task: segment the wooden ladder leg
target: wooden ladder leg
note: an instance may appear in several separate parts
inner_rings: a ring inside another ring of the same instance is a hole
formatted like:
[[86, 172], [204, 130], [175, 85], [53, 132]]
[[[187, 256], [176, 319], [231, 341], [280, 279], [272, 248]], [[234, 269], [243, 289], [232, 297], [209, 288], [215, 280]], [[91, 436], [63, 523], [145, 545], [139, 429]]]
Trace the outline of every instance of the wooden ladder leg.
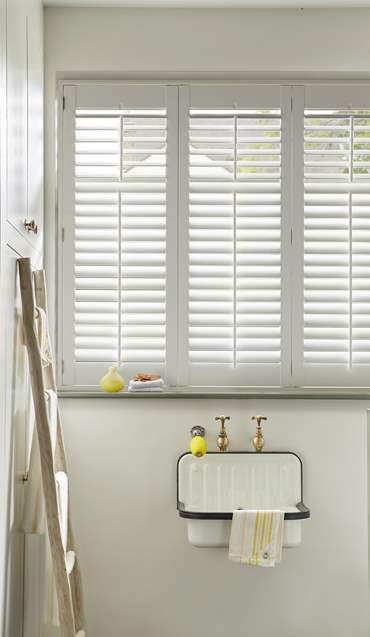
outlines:
[[39, 442], [42, 479], [48, 530], [58, 602], [61, 637], [76, 637], [76, 633], [71, 592], [60, 528], [59, 519], [53, 453], [50, 435], [49, 422], [42, 363], [38, 341], [35, 330], [35, 304], [31, 262], [29, 258], [24, 258], [18, 260], [19, 268], [24, 330], [29, 362], [32, 392], [34, 404], [36, 426]]
[[[86, 626], [83, 599], [82, 580], [77, 553], [74, 567], [70, 576], [70, 582], [76, 630], [84, 630]], [[44, 310], [47, 316], [48, 312], [47, 294], [45, 274], [43, 270], [34, 271], [34, 284], [36, 301], [36, 305]], [[60, 413], [58, 408], [57, 437], [57, 441], [55, 462], [57, 471], [62, 471], [68, 474], [67, 467]], [[45, 372], [47, 379], [48, 388], [57, 392], [56, 376], [53, 363], [46, 367]], [[76, 552], [76, 548], [70, 511], [70, 505], [68, 511], [68, 539], [67, 548]]]

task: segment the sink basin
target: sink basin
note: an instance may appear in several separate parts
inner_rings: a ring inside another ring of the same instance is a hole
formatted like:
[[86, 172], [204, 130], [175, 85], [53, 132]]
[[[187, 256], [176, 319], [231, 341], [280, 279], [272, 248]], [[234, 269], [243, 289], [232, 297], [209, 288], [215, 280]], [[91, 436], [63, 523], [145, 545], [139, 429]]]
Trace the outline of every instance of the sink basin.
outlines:
[[232, 516], [233, 509], [279, 509], [285, 512], [283, 547], [296, 547], [302, 542], [302, 521], [310, 516], [310, 510], [303, 504], [302, 463], [300, 457], [291, 452], [229, 452], [225, 453], [211, 452], [198, 459], [188, 452], [179, 458], [177, 476], [178, 483], [177, 506], [180, 517], [187, 519], [188, 541], [196, 547], [228, 547]]

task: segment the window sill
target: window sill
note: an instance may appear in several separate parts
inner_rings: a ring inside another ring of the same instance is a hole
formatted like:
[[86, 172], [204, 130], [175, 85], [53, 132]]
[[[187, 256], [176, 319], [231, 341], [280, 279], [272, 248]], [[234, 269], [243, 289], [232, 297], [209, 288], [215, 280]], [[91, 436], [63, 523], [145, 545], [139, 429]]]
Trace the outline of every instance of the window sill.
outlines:
[[57, 395], [61, 398], [92, 398], [115, 399], [167, 399], [182, 398], [247, 399], [261, 398], [290, 399], [361, 399], [370, 400], [370, 388], [340, 388], [336, 387], [322, 388], [315, 387], [295, 388], [249, 387], [236, 387], [232, 388], [218, 387], [178, 387], [168, 388], [162, 392], [129, 392], [125, 390], [118, 393], [107, 393], [101, 390], [80, 387], [60, 388]]

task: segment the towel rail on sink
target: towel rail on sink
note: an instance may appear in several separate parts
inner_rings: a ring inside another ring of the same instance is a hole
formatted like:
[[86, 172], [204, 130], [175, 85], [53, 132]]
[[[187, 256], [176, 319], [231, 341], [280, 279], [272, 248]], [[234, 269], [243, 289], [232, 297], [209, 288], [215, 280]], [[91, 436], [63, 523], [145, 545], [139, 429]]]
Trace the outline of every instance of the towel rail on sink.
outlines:
[[[182, 502], [178, 502], [178, 511], [180, 517], [190, 519], [223, 520], [231, 520], [233, 515], [232, 512], [204, 512], [190, 511], [186, 510], [184, 505]], [[284, 517], [285, 520], [301, 520], [310, 518], [310, 509], [301, 502], [296, 504], [297, 511], [289, 512], [285, 512]]]

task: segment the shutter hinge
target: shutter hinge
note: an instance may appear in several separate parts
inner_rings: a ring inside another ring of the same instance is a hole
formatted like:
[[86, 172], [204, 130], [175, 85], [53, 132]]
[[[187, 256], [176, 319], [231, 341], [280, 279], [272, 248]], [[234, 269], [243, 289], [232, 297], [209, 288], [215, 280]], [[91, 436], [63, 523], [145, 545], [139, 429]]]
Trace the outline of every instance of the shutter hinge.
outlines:
[[290, 236], [290, 240], [292, 246], [293, 243], [293, 230], [291, 227]]
[[65, 228], [63, 227], [61, 231], [61, 239], [63, 243], [65, 239]]
[[66, 104], [66, 100], [65, 95], [63, 95], [62, 102], [62, 109], [64, 112]]
[[293, 96], [291, 96], [291, 113], [293, 110]]

